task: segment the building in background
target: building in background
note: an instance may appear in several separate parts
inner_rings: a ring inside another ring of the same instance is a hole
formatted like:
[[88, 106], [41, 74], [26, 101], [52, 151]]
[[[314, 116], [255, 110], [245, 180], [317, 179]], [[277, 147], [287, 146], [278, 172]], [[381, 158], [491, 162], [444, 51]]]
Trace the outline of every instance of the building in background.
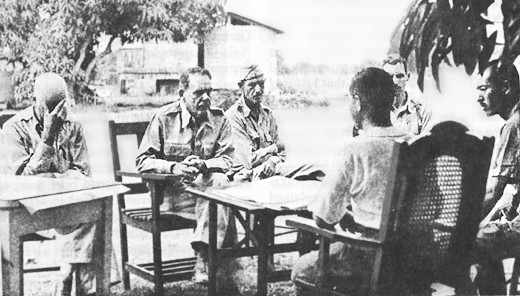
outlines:
[[118, 89], [120, 94], [138, 96], [158, 94], [163, 95], [178, 94], [180, 74], [187, 68], [199, 65], [205, 67], [211, 72], [213, 77], [212, 84], [215, 89], [238, 89], [237, 83], [244, 66], [251, 64], [258, 64], [264, 71], [267, 77], [266, 88], [267, 92], [275, 90], [277, 83], [277, 67], [276, 44], [277, 35], [284, 32], [280, 30], [269, 26], [232, 12], [228, 12], [226, 21], [224, 25], [213, 30], [206, 38], [203, 44], [197, 45], [190, 41], [182, 43], [153, 42], [126, 44], [116, 51]]

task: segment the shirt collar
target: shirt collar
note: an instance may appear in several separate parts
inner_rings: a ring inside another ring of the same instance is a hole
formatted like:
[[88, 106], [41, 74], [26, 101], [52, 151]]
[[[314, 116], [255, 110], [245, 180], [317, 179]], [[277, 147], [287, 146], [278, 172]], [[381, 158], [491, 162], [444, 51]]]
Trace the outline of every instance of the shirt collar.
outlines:
[[[243, 113], [245, 117], [249, 117], [251, 113], [251, 110], [247, 105], [245, 101], [245, 99], [243, 95], [241, 95], [239, 99], [239, 108], [241, 108], [241, 112]], [[260, 112], [259, 117], [260, 117], [264, 114], [264, 110], [266, 108], [262, 105], [260, 105]]]
[[516, 103], [514, 107], [511, 110], [508, 118], [510, 118], [516, 113], [520, 113], [520, 102], [519, 102], [517, 103]]
[[408, 111], [410, 103], [411, 102], [408, 96], [408, 94], [409, 93], [405, 92], [405, 101], [403, 105], [401, 107], [397, 108], [393, 105], [392, 107], [393, 113], [399, 114], [405, 111]]
[[389, 126], [391, 127], [372, 127], [368, 129], [362, 130], [359, 131], [359, 134], [365, 137], [402, 137], [406, 136], [406, 133], [405, 133], [399, 129], [394, 126]]
[[[180, 102], [181, 112], [181, 127], [184, 129], [188, 126], [192, 118], [193, 118], [187, 109], [183, 98]], [[210, 123], [212, 123], [214, 118], [212, 114], [208, 109], [206, 119], [205, 121], [201, 123], [200, 127], [206, 126], [206, 125], [212, 128], [214, 126]]]

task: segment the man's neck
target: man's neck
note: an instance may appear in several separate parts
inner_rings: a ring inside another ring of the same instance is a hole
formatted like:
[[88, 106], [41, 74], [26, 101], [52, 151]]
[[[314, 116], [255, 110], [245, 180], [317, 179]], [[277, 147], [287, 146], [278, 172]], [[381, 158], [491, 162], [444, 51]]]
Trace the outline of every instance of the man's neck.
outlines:
[[407, 102], [408, 96], [406, 92], [406, 91], [401, 89], [397, 91], [396, 97], [393, 104], [394, 109], [398, 109], [405, 105]]
[[508, 108], [503, 108], [506, 110], [501, 113], [499, 113], [499, 116], [503, 119], [507, 121], [512, 115], [514, 111], [515, 110], [518, 103], [519, 103], [518, 100], [515, 102], [510, 104], [512, 105]]
[[253, 116], [257, 121], [259, 116], [261, 109], [261, 105], [260, 103], [256, 104], [252, 103], [247, 100], [244, 99], [246, 105], [250, 110], [253, 115]]
[[390, 119], [389, 119], [383, 124], [377, 124], [369, 120], [363, 120], [361, 124], [361, 129], [366, 130], [372, 129], [375, 128], [382, 128], [391, 127], [392, 125]]

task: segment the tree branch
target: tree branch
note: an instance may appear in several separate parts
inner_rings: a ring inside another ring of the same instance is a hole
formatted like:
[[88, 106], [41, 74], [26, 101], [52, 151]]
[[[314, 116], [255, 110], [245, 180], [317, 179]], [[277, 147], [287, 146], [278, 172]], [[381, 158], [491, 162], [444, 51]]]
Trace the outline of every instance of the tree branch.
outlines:
[[75, 77], [78, 73], [81, 68], [81, 66], [86, 56], [86, 51], [88, 47], [92, 40], [92, 36], [91, 34], [87, 34], [87, 38], [86, 39], [82, 45], [79, 52], [80, 52], [80, 55], [76, 63], [72, 72], [73, 77]]
[[86, 70], [85, 77], [85, 82], [87, 85], [90, 81], [91, 77], [91, 73], [98, 62], [104, 57], [111, 53], [112, 53], [111, 47], [113, 42], [117, 37], [116, 35], [112, 35], [104, 51], [98, 55], [96, 55], [92, 61], [89, 64]]

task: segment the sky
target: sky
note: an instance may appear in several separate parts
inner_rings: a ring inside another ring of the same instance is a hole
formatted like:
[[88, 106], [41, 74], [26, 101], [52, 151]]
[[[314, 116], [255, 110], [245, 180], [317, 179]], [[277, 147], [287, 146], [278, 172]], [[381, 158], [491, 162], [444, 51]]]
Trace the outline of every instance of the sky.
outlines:
[[283, 30], [284, 34], [279, 37], [278, 47], [286, 62], [290, 65], [300, 62], [331, 65], [346, 64], [357, 64], [368, 59], [381, 60], [387, 53], [392, 32], [412, 0], [227, 0], [226, 10], [238, 13], [255, 20]]

